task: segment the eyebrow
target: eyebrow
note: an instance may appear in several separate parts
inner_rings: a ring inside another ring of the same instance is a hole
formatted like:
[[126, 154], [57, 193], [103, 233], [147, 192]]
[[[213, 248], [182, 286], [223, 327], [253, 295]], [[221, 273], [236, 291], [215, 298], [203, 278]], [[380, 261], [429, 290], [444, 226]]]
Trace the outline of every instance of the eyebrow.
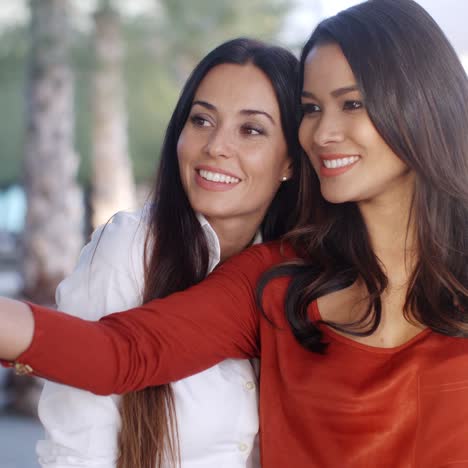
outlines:
[[240, 111], [240, 113], [244, 115], [263, 115], [267, 117], [274, 125], [275, 123], [275, 122], [272, 116], [268, 113], [267, 112], [253, 109], [245, 109]]
[[[331, 96], [336, 98], [353, 91], [359, 91], [359, 87], [356, 85], [351, 85], [344, 87], [338, 88], [330, 92]], [[307, 91], [302, 91], [301, 95], [306, 98], [317, 99], [315, 95], [311, 92]]]
[[[266, 117], [274, 124], [275, 124], [275, 122], [272, 116], [268, 113], [264, 111], [253, 109], [242, 109], [239, 114], [251, 116], [252, 115], [262, 115]], [[196, 105], [199, 105], [213, 111], [217, 110], [216, 106], [206, 101], [201, 100], [197, 100], [193, 102], [192, 107]]]
[[193, 101], [192, 106], [199, 105], [206, 108], [210, 110], [216, 110], [216, 107], [213, 105], [205, 101], [199, 100], [195, 100], [197, 101]]

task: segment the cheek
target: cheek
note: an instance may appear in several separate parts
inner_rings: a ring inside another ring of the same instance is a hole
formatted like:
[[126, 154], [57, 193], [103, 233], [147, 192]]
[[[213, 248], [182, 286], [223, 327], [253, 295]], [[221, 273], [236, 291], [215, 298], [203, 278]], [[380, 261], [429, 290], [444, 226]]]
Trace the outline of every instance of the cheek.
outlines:
[[251, 173], [255, 175], [255, 180], [253, 186], [254, 190], [260, 192], [269, 197], [277, 191], [281, 183], [282, 176], [289, 176], [288, 168], [289, 164], [289, 158], [285, 152], [276, 152], [272, 151], [269, 155], [259, 160], [259, 163], [254, 166], [256, 167], [251, 167]]
[[369, 125], [369, 126], [360, 129], [359, 137], [359, 141], [363, 142], [366, 147], [365, 150], [368, 156], [373, 156], [372, 160], [381, 167], [391, 168], [397, 171], [406, 169], [406, 165], [392, 150], [383, 139], [374, 127]]
[[396, 177], [405, 174], [410, 170], [406, 163], [399, 158], [389, 147], [385, 147], [382, 151], [383, 158], [385, 162], [382, 164], [385, 164], [389, 173], [393, 174]]
[[370, 125], [360, 129], [359, 140], [364, 146], [366, 168], [368, 168], [369, 179], [369, 183], [378, 184], [383, 184], [399, 178], [407, 173], [409, 169], [405, 162], [400, 159], [387, 144], [373, 126]]
[[187, 145], [187, 140], [182, 133], [179, 138], [176, 146], [178, 166], [179, 166], [179, 176], [185, 191], [187, 191], [190, 177], [190, 160], [189, 145]]
[[177, 157], [180, 165], [183, 160], [187, 158], [185, 158], [186, 149], [187, 147], [185, 134], [183, 130], [178, 139], [176, 149], [177, 153]]
[[354, 125], [351, 131], [354, 136], [354, 140], [359, 144], [360, 142], [362, 146], [368, 146], [369, 150], [373, 149], [378, 151], [387, 146], [375, 128], [369, 122], [364, 125]]
[[288, 148], [285, 139], [281, 139], [276, 142], [272, 147], [269, 156], [266, 160], [268, 161], [267, 167], [265, 167], [265, 172], [271, 175], [271, 183], [276, 185], [276, 182], [280, 182], [283, 176], [290, 177], [289, 169], [292, 164], [291, 158], [289, 156]]
[[197, 154], [195, 149], [195, 145], [193, 140], [188, 133], [183, 131], [180, 136], [177, 143], [177, 157], [181, 174], [182, 176], [184, 172], [189, 171], [191, 166], [196, 159]]
[[270, 157], [270, 165], [271, 169], [270, 172], [276, 177], [280, 179], [282, 176], [287, 175], [288, 168], [292, 162], [289, 156], [288, 149], [285, 141], [281, 139], [275, 146], [271, 153], [274, 157]]
[[303, 119], [300, 125], [298, 135], [300, 144], [303, 149], [306, 153], [308, 157], [310, 162], [317, 172], [319, 165], [318, 159], [317, 162], [313, 156], [313, 141], [315, 128], [312, 122], [309, 122]]
[[367, 113], [362, 113], [356, 118], [349, 121], [348, 134], [355, 144], [363, 149], [365, 153], [373, 154], [386, 153], [391, 151], [386, 143], [376, 129]]
[[301, 122], [299, 129], [298, 136], [301, 147], [305, 150], [307, 147], [308, 146], [306, 136], [307, 133], [306, 128], [306, 124], [303, 119]]

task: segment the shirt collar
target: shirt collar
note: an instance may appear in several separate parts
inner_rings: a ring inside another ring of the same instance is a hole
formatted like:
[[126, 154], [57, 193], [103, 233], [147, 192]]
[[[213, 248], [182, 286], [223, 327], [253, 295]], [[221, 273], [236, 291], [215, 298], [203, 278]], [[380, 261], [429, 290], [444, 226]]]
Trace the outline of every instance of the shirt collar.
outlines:
[[[216, 233], [207, 220], [201, 213], [196, 213], [197, 218], [205, 233], [208, 242], [209, 256], [209, 273], [213, 270], [220, 261], [220, 246], [218, 237]], [[262, 242], [262, 235], [260, 229], [256, 234], [254, 239], [252, 245], [258, 244]]]
[[262, 234], [260, 230], [258, 230], [253, 240], [252, 245], [254, 245], [259, 244], [263, 242], [263, 239]]

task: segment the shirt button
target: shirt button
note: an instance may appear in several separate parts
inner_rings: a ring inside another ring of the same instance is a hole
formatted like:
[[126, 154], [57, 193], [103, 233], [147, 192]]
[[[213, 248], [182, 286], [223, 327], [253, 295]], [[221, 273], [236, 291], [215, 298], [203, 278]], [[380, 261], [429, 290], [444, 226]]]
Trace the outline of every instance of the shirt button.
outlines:
[[29, 365], [16, 362], [14, 365], [15, 373], [20, 376], [31, 374], [33, 370]]
[[251, 390], [255, 389], [255, 383], [251, 381], [249, 381], [244, 384], [246, 385], [244, 385], [247, 390]]
[[238, 444], [238, 447], [239, 451], [244, 452], [248, 450], [248, 445], [244, 443], [242, 443], [242, 442]]

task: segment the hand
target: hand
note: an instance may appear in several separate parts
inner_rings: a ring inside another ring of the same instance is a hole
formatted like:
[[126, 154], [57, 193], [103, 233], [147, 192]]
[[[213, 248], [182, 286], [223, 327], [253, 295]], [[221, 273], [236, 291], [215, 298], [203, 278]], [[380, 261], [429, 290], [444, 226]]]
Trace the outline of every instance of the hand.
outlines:
[[28, 305], [22, 302], [4, 297], [0, 297], [0, 359], [13, 361], [29, 347], [32, 341], [34, 330], [34, 320], [32, 312]]

